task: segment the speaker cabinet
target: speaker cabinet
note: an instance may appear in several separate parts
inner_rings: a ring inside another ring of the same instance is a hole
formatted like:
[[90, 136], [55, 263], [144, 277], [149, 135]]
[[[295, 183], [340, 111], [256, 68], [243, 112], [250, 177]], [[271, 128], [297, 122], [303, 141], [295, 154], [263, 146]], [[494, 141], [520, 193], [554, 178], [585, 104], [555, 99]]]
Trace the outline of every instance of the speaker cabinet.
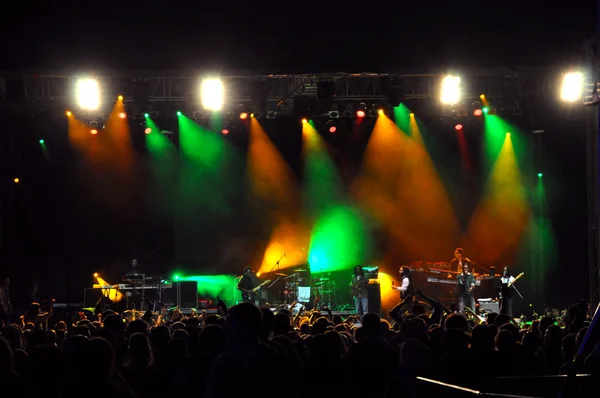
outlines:
[[177, 282], [177, 305], [181, 308], [197, 308], [198, 304], [198, 288], [197, 281], [184, 281], [180, 282]]
[[370, 283], [367, 285], [368, 297], [369, 301], [368, 306], [368, 313], [374, 313], [381, 317], [382, 313], [381, 292], [379, 283]]

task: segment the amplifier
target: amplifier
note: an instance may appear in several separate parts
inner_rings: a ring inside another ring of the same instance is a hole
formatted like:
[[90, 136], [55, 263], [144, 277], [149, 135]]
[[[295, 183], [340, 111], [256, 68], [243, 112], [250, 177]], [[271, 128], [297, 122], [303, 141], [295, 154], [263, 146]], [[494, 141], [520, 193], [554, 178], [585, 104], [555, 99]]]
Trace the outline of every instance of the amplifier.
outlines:
[[500, 312], [500, 305], [498, 301], [492, 301], [492, 299], [480, 299], [479, 301], [478, 299], [479, 307], [479, 312], [482, 313], [495, 313], [499, 314]]

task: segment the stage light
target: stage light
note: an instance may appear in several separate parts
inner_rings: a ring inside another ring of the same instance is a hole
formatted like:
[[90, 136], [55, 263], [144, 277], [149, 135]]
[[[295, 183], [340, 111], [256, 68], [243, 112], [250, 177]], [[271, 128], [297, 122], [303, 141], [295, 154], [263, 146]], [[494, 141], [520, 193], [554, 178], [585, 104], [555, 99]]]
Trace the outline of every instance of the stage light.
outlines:
[[90, 134], [94, 135], [98, 134], [98, 130], [96, 129], [91, 129], [90, 132]]
[[99, 276], [99, 274], [98, 273], [94, 273], [93, 276], [94, 278], [98, 278]]
[[16, 185], [17, 184], [20, 182], [20, 179], [18, 178], [14, 178], [13, 181]]
[[442, 104], [449, 105], [457, 104], [460, 100], [461, 93], [460, 90], [460, 77], [448, 75], [443, 78], [442, 82], [442, 86], [440, 99]]
[[275, 119], [277, 116], [277, 112], [272, 111], [268, 111], [270, 112], [267, 112], [266, 117], [268, 119]]
[[414, 117], [414, 113], [411, 112], [409, 115], [410, 117]]
[[482, 108], [483, 113], [487, 114], [489, 112], [489, 108], [487, 107], [483, 107], [485, 108]]
[[561, 87], [560, 96], [563, 101], [570, 102], [574, 102], [580, 100], [582, 97], [584, 86], [584, 75], [580, 72], [572, 72], [564, 74], [562, 83]]
[[119, 95], [118, 98], [119, 101], [121, 101], [125, 98], [121, 95]]
[[150, 128], [146, 128], [144, 131], [145, 134], [150, 134], [152, 131], [152, 129]]
[[333, 134], [333, 132], [334, 134], [337, 130], [336, 126], [332, 126], [329, 128], [329, 132]]
[[362, 118], [366, 116], [366, 112], [367, 106], [364, 102], [360, 102], [357, 108], [356, 115], [357, 117]]
[[239, 116], [241, 120], [244, 120], [248, 118], [248, 114], [247, 112], [243, 112], [239, 114], [241, 115]]
[[302, 123], [306, 123], [309, 121], [307, 119], [303, 118], [302, 121]]
[[207, 110], [214, 111], [219, 111], [222, 109], [224, 100], [224, 89], [222, 81], [219, 79], [203, 79], [201, 86], [201, 98], [203, 107]]
[[125, 112], [120, 112], [118, 116], [120, 117], [118, 118], [125, 119], [127, 116]]
[[146, 112], [144, 115], [145, 118], [148, 118], [149, 116], [148, 112], [147, 114]]
[[176, 112], [177, 116], [181, 116], [183, 114], [179, 111]]
[[41, 140], [40, 138], [39, 143], [43, 145], [45, 142], [42, 138]]
[[66, 115], [67, 117], [71, 117], [72, 116], [72, 112], [68, 111], [67, 110]]
[[509, 132], [507, 132], [506, 135], [508, 137], [510, 137], [511, 133]]
[[227, 129], [222, 129], [221, 132], [223, 135], [228, 135], [230, 131]]
[[459, 124], [455, 125], [455, 130], [457, 131], [461, 131], [463, 129], [463, 125], [462, 124]]
[[379, 116], [384, 115], [384, 110], [383, 109], [379, 109], [378, 112], [378, 114], [381, 115]]
[[473, 111], [473, 115], [476, 116], [481, 116], [483, 112], [482, 110], [482, 106], [481, 102], [477, 101], [476, 101], [472, 103], [471, 107]]
[[82, 79], [78, 80], [76, 87], [76, 97], [77, 103], [81, 109], [94, 111], [98, 109], [100, 105], [100, 91], [98, 82], [94, 79], [88, 79]]
[[539, 173], [537, 174], [538, 178], [542, 178], [543, 176], [543, 174], [541, 173]]

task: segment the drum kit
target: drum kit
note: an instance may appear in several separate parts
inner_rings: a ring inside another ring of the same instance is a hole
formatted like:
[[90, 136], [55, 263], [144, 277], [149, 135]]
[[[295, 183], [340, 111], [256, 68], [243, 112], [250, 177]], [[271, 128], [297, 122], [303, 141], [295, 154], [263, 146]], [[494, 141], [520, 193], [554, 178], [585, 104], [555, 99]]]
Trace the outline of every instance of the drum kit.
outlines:
[[321, 305], [331, 307], [334, 298], [335, 286], [335, 281], [331, 279], [329, 274], [325, 277], [311, 278], [309, 270], [304, 268], [293, 269], [292, 274], [287, 274], [278, 272], [273, 274], [278, 278], [273, 284], [279, 280], [283, 281], [280, 297], [284, 304], [288, 304], [296, 302], [302, 305], [317, 302]]

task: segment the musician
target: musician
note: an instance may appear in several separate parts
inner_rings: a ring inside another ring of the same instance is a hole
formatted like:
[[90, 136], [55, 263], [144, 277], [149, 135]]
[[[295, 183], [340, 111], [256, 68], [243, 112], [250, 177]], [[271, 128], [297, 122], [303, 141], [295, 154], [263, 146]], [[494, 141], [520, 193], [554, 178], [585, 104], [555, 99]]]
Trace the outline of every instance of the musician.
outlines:
[[414, 287], [412, 281], [412, 276], [411, 272], [409, 268], [404, 266], [400, 268], [399, 274], [402, 282], [400, 286], [393, 286], [392, 289], [400, 291], [401, 300], [407, 297], [406, 296], [414, 294]]
[[241, 291], [242, 301], [249, 302], [255, 302], [255, 293], [254, 289], [260, 289], [259, 283], [258, 279], [250, 267], [246, 267], [242, 276], [239, 282], [238, 281], [237, 289]]
[[450, 262], [450, 268], [451, 270], [456, 269], [456, 272], [460, 274], [461, 273], [463, 272], [463, 264], [468, 264], [470, 269], [472, 269], [475, 264], [468, 258], [465, 256], [464, 251], [462, 248], [457, 248], [454, 253], [455, 258]]
[[466, 306], [475, 311], [474, 289], [476, 285], [474, 275], [470, 271], [469, 264], [465, 262], [462, 266], [462, 272], [457, 276], [459, 293], [458, 302], [458, 312], [464, 312]]
[[0, 281], [0, 322], [3, 322], [7, 326], [10, 322], [10, 314], [12, 311], [12, 306], [11, 302], [9, 289], [10, 283], [10, 278], [6, 277]]
[[363, 268], [359, 265], [354, 267], [354, 273], [352, 277], [351, 284], [353, 294], [355, 301], [356, 314], [361, 318], [364, 314], [368, 312], [368, 291], [367, 289], [368, 279], [364, 272]]
[[511, 274], [510, 268], [507, 266], [505, 266], [502, 275], [500, 279], [501, 283], [501, 303], [500, 312], [508, 315], [512, 317], [512, 284], [514, 283], [515, 279]]

